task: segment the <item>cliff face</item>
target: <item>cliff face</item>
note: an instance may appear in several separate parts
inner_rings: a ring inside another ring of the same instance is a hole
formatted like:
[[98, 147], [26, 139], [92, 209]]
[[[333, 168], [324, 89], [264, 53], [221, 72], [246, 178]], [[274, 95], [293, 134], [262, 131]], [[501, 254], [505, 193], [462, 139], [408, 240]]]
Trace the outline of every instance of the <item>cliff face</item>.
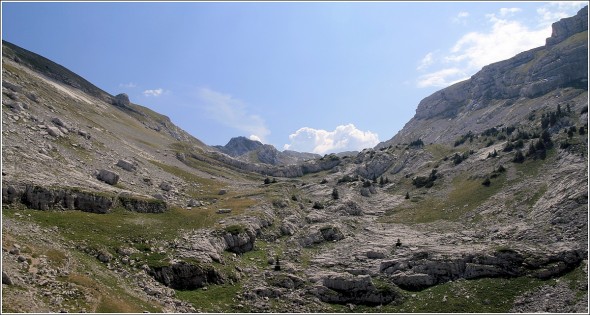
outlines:
[[587, 91], [588, 55], [588, 8], [584, 7], [576, 16], [564, 19], [553, 24], [553, 33], [544, 46], [521, 53], [512, 58], [486, 66], [468, 80], [453, 85], [428, 96], [419, 103], [415, 115], [394, 138], [378, 146], [383, 147], [393, 144], [410, 142], [419, 138], [428, 143], [432, 142], [449, 143], [468, 131], [478, 132], [503, 124], [507, 126], [518, 123], [529, 115], [531, 111], [540, 109], [542, 105], [557, 106], [548, 95], [552, 94], [575, 98], [581, 93]]

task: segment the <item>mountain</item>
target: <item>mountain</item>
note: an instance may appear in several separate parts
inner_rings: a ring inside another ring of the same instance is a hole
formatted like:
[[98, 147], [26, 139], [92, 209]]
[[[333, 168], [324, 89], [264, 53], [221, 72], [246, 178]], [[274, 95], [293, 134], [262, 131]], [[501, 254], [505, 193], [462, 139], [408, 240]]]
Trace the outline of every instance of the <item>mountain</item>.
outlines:
[[3, 42], [2, 72], [2, 313], [19, 312], [134, 313], [259, 312], [510, 313], [521, 312], [588, 313], [588, 108], [587, 71], [587, 31], [587, 6], [577, 16], [557, 22], [546, 45], [485, 68], [470, 79], [435, 93], [420, 102], [416, 115], [397, 136], [376, 148], [342, 154], [331, 154], [287, 165], [263, 163], [277, 161], [284, 152], [245, 138], [234, 138], [224, 147], [209, 147], [173, 124], [168, 118], [130, 101], [125, 94], [110, 95], [63, 67], [12, 44]]
[[420, 139], [427, 143], [452, 143], [467, 132], [479, 133], [493, 127], [499, 128], [518, 124], [527, 120], [531, 113], [539, 112], [544, 107], [555, 107], [557, 103], [566, 104], [570, 101], [575, 102], [585, 97], [580, 91], [587, 90], [588, 80], [588, 66], [587, 62], [588, 52], [588, 15], [587, 8], [583, 8], [573, 17], [567, 18], [553, 24], [552, 36], [546, 40], [546, 45], [519, 54], [512, 58], [486, 66], [468, 80], [458, 83], [434, 93], [421, 101], [417, 107], [415, 116], [392, 139], [378, 145], [379, 148]]
[[308, 160], [316, 159], [321, 157], [320, 155], [311, 153], [305, 153], [288, 150], [281, 152], [271, 145], [263, 144], [259, 141], [251, 140], [245, 137], [236, 137], [231, 139], [225, 146], [213, 146], [221, 152], [243, 161], [253, 163], [261, 163], [273, 165], [283, 165], [296, 164]]

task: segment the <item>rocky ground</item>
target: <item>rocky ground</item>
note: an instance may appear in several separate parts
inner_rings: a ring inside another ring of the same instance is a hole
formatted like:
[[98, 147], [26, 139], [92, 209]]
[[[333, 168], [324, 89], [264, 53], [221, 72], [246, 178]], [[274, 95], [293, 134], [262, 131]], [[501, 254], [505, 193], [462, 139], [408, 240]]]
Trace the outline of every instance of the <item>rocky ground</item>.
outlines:
[[[587, 312], [588, 183], [587, 90], [571, 87], [554, 90], [538, 98], [521, 99], [535, 114], [517, 124], [485, 125], [476, 131], [455, 134], [456, 143], [425, 143], [418, 139], [392, 142], [346, 156], [330, 155], [293, 165], [252, 164], [215, 151], [173, 125], [167, 118], [130, 102], [125, 95], [111, 96], [97, 92], [63, 69], [60, 80], [31, 66], [26, 53], [5, 49], [3, 59], [2, 117], [3, 121], [2, 208], [2, 312], [491, 312]], [[527, 155], [515, 162], [519, 148]], [[543, 128], [549, 116], [555, 119]]]

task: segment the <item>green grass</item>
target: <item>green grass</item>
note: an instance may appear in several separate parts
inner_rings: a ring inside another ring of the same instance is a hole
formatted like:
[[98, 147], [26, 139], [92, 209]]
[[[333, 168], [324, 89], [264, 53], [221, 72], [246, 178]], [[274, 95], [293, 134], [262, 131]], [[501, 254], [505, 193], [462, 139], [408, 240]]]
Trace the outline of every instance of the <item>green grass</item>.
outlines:
[[501, 190], [506, 181], [506, 176], [503, 174], [492, 180], [492, 184], [488, 187], [482, 185], [482, 179], [470, 179], [467, 175], [463, 174], [455, 177], [452, 181], [452, 190], [445, 198], [435, 197], [431, 197], [427, 195], [419, 196], [412, 196], [411, 202], [407, 202], [398, 208], [392, 209], [388, 211], [386, 216], [379, 220], [383, 222], [406, 223], [426, 223], [441, 220], [457, 221], [465, 214], [475, 209], [489, 198]]
[[197, 309], [202, 312], [217, 312], [238, 311], [236, 308], [236, 304], [233, 300], [238, 292], [242, 290], [242, 283], [233, 284], [225, 283], [227, 284], [215, 285], [211, 285], [207, 287], [207, 290], [200, 289], [187, 291], [181, 290], [176, 290], [176, 297], [182, 300], [189, 302]]
[[434, 160], [437, 161], [443, 159], [443, 158], [451, 155], [457, 151], [455, 149], [445, 145], [439, 144], [433, 144], [431, 145], [427, 145], [423, 148], [432, 155]]
[[[79, 211], [42, 211], [26, 209], [17, 210], [22, 214], [26, 216], [30, 215], [31, 219], [45, 227], [51, 227], [56, 226], [66, 238], [79, 242], [83, 242], [94, 248], [106, 247], [114, 249], [130, 240], [145, 239], [171, 239], [177, 236], [179, 231], [183, 229], [195, 229], [214, 226], [219, 217], [212, 209], [207, 210], [201, 209], [188, 210], [172, 207], [168, 212], [155, 214], [130, 212], [122, 209], [113, 209], [111, 213], [105, 214], [98, 214]], [[3, 214], [10, 217], [14, 215], [15, 210], [9, 209], [4, 209]]]
[[542, 168], [546, 163], [554, 158], [556, 154], [556, 149], [554, 148], [547, 151], [547, 155], [545, 159], [541, 159], [533, 160], [528, 159], [523, 163], [513, 163], [517, 171], [521, 176], [534, 177], [538, 175]]

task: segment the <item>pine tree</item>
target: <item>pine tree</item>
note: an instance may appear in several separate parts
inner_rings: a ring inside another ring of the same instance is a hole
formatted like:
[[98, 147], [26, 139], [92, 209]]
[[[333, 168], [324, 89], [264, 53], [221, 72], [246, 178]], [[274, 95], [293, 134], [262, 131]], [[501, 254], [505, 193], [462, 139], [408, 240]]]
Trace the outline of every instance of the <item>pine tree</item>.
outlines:
[[410, 199], [410, 196], [408, 191], [405, 196], [405, 199]]

